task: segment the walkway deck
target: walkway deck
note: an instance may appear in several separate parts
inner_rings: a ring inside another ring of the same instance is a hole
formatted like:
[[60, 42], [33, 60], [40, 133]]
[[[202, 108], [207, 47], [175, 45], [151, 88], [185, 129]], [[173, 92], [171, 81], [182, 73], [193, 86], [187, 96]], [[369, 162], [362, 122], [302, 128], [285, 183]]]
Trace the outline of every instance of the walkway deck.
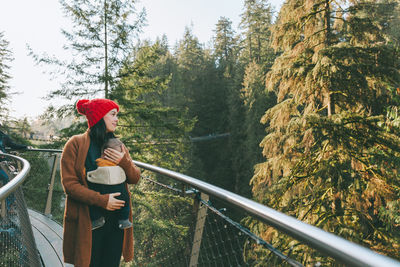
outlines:
[[62, 243], [63, 229], [61, 225], [47, 217], [42, 214], [32, 210], [28, 210], [32, 226], [34, 237], [36, 241], [37, 248], [41, 256], [41, 259], [45, 267], [63, 267], [62, 247]]

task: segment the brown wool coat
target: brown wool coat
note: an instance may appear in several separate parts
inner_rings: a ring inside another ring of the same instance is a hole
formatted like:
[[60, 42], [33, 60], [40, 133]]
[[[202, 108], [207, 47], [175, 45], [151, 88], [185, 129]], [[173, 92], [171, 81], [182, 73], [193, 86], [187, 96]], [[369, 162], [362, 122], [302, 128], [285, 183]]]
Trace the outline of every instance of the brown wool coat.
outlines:
[[[63, 247], [64, 259], [66, 263], [74, 264], [75, 267], [88, 267], [90, 264], [92, 236], [91, 223], [89, 212], [88, 205], [96, 205], [103, 208], [107, 206], [109, 195], [107, 194], [102, 195], [95, 191], [89, 189], [87, 183], [85, 173], [85, 162], [90, 143], [89, 130], [83, 134], [73, 136], [65, 145], [61, 158], [61, 180], [66, 196], [64, 219]], [[126, 181], [130, 184], [136, 184], [140, 178], [140, 169], [134, 165], [126, 147], [124, 147], [125, 155], [118, 165], [124, 169], [126, 176]], [[122, 254], [127, 263], [133, 259], [133, 228], [124, 229], [124, 236]], [[130, 220], [132, 223], [132, 211], [130, 210]]]

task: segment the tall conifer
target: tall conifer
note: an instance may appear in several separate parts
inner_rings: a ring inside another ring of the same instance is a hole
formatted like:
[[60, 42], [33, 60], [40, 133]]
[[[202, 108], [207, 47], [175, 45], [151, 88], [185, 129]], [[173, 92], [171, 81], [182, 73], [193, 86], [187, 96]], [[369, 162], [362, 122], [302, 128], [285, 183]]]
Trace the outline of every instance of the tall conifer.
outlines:
[[[399, 129], [386, 113], [399, 105], [396, 89], [400, 84], [398, 52], [391, 27], [396, 15], [396, 1], [340, 1], [289, 0], [283, 5], [273, 32], [274, 48], [282, 52], [275, 62], [266, 80], [268, 90], [277, 92], [278, 104], [266, 112], [263, 121], [269, 126], [267, 135], [261, 143], [266, 161], [258, 165], [252, 180], [253, 192], [257, 200], [307, 222], [394, 257], [399, 257], [399, 215], [398, 211], [400, 191], [398, 175], [400, 150]], [[294, 244], [281, 235], [275, 235], [273, 230], [265, 228], [263, 235], [285, 248]], [[294, 246], [304, 262], [308, 264], [316, 260], [314, 255], [300, 246]]]
[[12, 56], [12, 52], [9, 50], [8, 45], [9, 47], [9, 43], [4, 37], [4, 33], [0, 31], [0, 115], [5, 115], [6, 110], [5, 102], [8, 98], [9, 96], [8, 92], [9, 86], [9, 80], [11, 77], [9, 73], [8, 72], [10, 67], [9, 63], [13, 60]]
[[276, 104], [276, 98], [274, 92], [266, 92], [265, 87], [265, 76], [266, 74], [261, 65], [253, 61], [248, 64], [246, 68], [241, 92], [241, 96], [245, 109], [245, 114], [243, 122], [245, 130], [246, 136], [244, 143], [246, 153], [244, 154], [242, 158], [250, 168], [247, 169], [251, 172], [246, 175], [246, 182], [249, 183], [253, 170], [254, 172], [253, 166], [263, 161], [262, 150], [260, 147], [260, 143], [265, 135], [265, 126], [260, 121], [266, 110], [267, 110]]
[[136, 152], [136, 158], [146, 162], [176, 170], [184, 171], [187, 164], [186, 154], [188, 143], [188, 132], [193, 128], [193, 122], [189, 119], [186, 109], [180, 109], [164, 101], [170, 90], [169, 84], [172, 74], [162, 69], [166, 62], [166, 58], [171, 57], [168, 49], [159, 40], [153, 44], [145, 42], [136, 48], [131, 57], [130, 62], [121, 72], [122, 78], [114, 91], [114, 97], [118, 99], [121, 107], [120, 120], [121, 130], [124, 139], [126, 139], [132, 152]]
[[249, 0], [244, 2], [244, 11], [242, 14], [240, 26], [243, 31], [239, 34], [240, 43], [233, 49], [238, 52], [236, 58], [234, 71], [232, 77], [231, 88], [229, 98], [231, 140], [232, 169], [234, 170], [235, 184], [235, 191], [250, 196], [249, 187], [249, 182], [253, 172], [253, 166], [257, 163], [261, 162], [262, 158], [261, 150], [259, 144], [265, 135], [265, 127], [259, 122], [262, 116], [268, 108], [275, 104], [275, 100], [274, 93], [265, 93], [265, 75], [270, 68], [275, 57], [275, 53], [271, 47], [271, 34], [270, 29], [272, 22], [272, 9], [268, 1], [264, 0]]
[[77, 98], [94, 96], [112, 98], [112, 92], [120, 77], [119, 72], [132, 49], [134, 39], [141, 30], [145, 16], [145, 11], [137, 12], [135, 8], [137, 0], [59, 0], [66, 17], [71, 20], [71, 29], [63, 29], [62, 33], [68, 42], [63, 48], [72, 54], [70, 59], [64, 60], [55, 57], [41, 56], [31, 52], [37, 63], [54, 66], [51, 73], [64, 81], [60, 89], [51, 91], [49, 98], [58, 97], [75, 100]]
[[[177, 76], [179, 86], [184, 93], [186, 101], [185, 105], [188, 108], [190, 117], [194, 117], [196, 121], [190, 137], [199, 137], [210, 136], [217, 134], [225, 133], [227, 124], [226, 93], [226, 88], [222, 85], [217, 73], [215, 62], [210, 50], [205, 48], [192, 33], [188, 27], [175, 49], [175, 55], [177, 62], [178, 69]], [[210, 138], [200, 142], [193, 142], [193, 158], [197, 164], [192, 164], [192, 168], [190, 174], [207, 180], [211, 179], [218, 185], [229, 189], [230, 183], [226, 178], [229, 171], [229, 164], [223, 154], [225, 153], [226, 139]]]
[[240, 26], [243, 30], [243, 56], [250, 62], [254, 61], [259, 64], [264, 64], [269, 68], [274, 58], [274, 54], [270, 46], [270, 28], [272, 20], [273, 10], [268, 0], [244, 0], [244, 11], [241, 15], [241, 21]]
[[[120, 72], [122, 78], [112, 94], [118, 99], [121, 109], [119, 116], [119, 130], [125, 143], [133, 154], [133, 158], [147, 163], [184, 173], [187, 173], [190, 159], [190, 146], [188, 135], [193, 126], [193, 121], [188, 117], [187, 108], [180, 108], [178, 104], [184, 102], [170, 84], [175, 68], [172, 56], [168, 49], [167, 42], [164, 38], [153, 43], [145, 41], [135, 48], [126, 65]], [[153, 184], [143, 181], [132, 190], [135, 209], [133, 209], [134, 216], [135, 242], [136, 240], [134, 265], [155, 266], [165, 261], [166, 256], [174, 262], [185, 261], [187, 255], [183, 255], [190, 235], [188, 234], [189, 228], [187, 221], [191, 221], [191, 213], [186, 211], [190, 209], [189, 200], [174, 195], [168, 190], [163, 190]], [[144, 175], [155, 180], [159, 179], [162, 183], [177, 187], [175, 182], [148, 173]], [[182, 215], [176, 216], [178, 211], [186, 210]]]

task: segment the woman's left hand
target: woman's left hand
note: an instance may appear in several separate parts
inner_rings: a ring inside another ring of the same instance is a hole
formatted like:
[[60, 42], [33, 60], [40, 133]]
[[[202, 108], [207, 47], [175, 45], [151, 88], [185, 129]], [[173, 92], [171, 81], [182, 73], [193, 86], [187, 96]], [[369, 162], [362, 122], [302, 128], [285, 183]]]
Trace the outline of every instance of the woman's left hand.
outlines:
[[120, 152], [116, 150], [111, 148], [108, 148], [104, 150], [105, 157], [104, 158], [113, 162], [116, 164], [117, 164], [121, 161], [125, 154], [125, 152], [122, 148], [122, 152]]

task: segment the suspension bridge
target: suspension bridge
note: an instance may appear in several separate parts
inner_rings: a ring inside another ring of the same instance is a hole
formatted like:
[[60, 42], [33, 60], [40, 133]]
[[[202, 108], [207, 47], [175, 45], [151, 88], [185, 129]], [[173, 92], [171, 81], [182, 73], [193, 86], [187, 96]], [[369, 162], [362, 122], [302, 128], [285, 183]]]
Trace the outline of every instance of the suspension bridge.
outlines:
[[[125, 266], [287, 266], [324, 266], [328, 265], [341, 266], [377, 266], [381, 267], [400, 266], [400, 262], [313, 226], [253, 201], [198, 179], [166, 169], [140, 162], [134, 161], [136, 165], [142, 169], [142, 178], [140, 184], [142, 198], [133, 199], [132, 207], [134, 218], [140, 203], [148, 195], [155, 194], [168, 200], [169, 208], [161, 207], [159, 212], [153, 211], [152, 216], [168, 214], [168, 227], [160, 227], [152, 231], [150, 236], [146, 234], [145, 223], [134, 225], [134, 234], [137, 244], [147, 248], [147, 252], [135, 250], [137, 261]], [[62, 215], [64, 195], [60, 184], [59, 165], [61, 150], [43, 149], [32, 149], [19, 155], [3, 154], [0, 163], [1, 168], [11, 179], [0, 187], [0, 266], [8, 266], [51, 267], [64, 266], [62, 254]], [[243, 223], [244, 218], [262, 223], [293, 239], [292, 246], [285, 248], [276, 247], [266, 241], [256, 233], [250, 231]], [[304, 259], [298, 251], [304, 247], [313, 251], [310, 258]], [[153, 217], [151, 221], [160, 224], [161, 218]], [[43, 197], [37, 192], [44, 192]]]

